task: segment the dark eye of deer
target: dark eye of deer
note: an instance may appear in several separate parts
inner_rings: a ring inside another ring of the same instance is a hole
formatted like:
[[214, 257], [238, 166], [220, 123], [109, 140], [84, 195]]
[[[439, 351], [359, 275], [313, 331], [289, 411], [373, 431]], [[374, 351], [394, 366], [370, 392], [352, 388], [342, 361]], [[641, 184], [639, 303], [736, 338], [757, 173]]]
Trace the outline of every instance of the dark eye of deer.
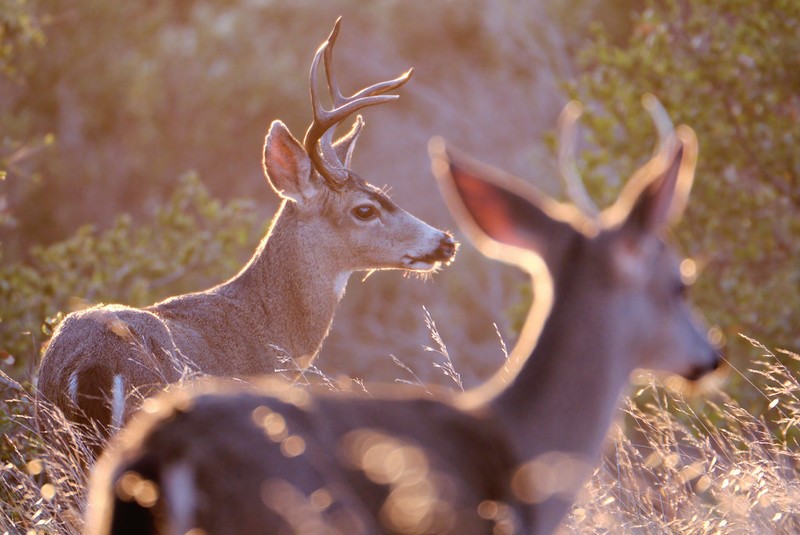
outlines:
[[674, 294], [680, 299], [687, 299], [689, 292], [689, 285], [681, 281], [676, 283], [674, 289]]
[[373, 206], [369, 205], [362, 205], [355, 207], [352, 211], [355, 217], [361, 220], [367, 220], [372, 219], [377, 216], [377, 211]]

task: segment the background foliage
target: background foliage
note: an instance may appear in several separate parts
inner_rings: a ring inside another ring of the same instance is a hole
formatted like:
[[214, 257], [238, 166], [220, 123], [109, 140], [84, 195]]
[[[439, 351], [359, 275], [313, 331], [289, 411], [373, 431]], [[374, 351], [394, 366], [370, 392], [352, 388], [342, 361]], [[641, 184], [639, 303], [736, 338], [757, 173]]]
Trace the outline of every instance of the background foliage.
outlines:
[[800, 256], [800, 75], [800, 3], [782, 0], [768, 5], [748, 2], [703, 0], [690, 3], [672, 0], [649, 3], [635, 19], [628, 43], [613, 45], [597, 27], [590, 47], [584, 48], [577, 59], [579, 75], [569, 88], [574, 96], [592, 105], [584, 121], [591, 150], [585, 156], [585, 174], [596, 198], [610, 201], [616, 188], [608, 188], [608, 176], [626, 176], [649, 152], [656, 134], [639, 101], [645, 90], [657, 94], [676, 122], [688, 124], [696, 131], [701, 144], [695, 185], [685, 222], [678, 228], [676, 237], [686, 253], [696, 258], [701, 268], [694, 300], [714, 324], [720, 325], [728, 338], [727, 352], [735, 365], [746, 364], [748, 343], [738, 336], [740, 332], [790, 348], [800, 347], [800, 269], [797, 260]]
[[89, 225], [80, 228], [71, 237], [46, 246], [32, 246], [26, 262], [12, 262], [0, 266], [0, 297], [3, 303], [4, 351], [7, 364], [13, 364], [17, 356], [28, 366], [38, 362], [38, 343], [49, 336], [64, 312], [100, 302], [123, 302], [142, 307], [162, 297], [165, 292], [185, 293], [200, 288], [221, 271], [235, 272], [244, 262], [246, 247], [257, 239], [254, 206], [246, 201], [221, 202], [213, 198], [195, 175], [189, 174], [181, 178], [174, 194], [151, 214], [147, 223], [135, 225], [127, 214], [117, 217], [110, 228], [100, 231]]

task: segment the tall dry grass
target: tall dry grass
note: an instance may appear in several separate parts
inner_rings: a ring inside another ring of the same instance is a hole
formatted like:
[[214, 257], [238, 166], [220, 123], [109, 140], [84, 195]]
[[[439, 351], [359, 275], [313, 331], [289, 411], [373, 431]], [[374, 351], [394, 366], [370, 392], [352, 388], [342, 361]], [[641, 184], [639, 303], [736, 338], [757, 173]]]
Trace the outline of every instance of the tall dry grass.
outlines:
[[800, 533], [800, 452], [797, 441], [800, 418], [800, 382], [784, 364], [785, 360], [800, 361], [800, 355], [784, 350], [773, 352], [755, 340], [749, 340], [763, 354], [743, 376], [760, 375], [767, 386], [757, 392], [769, 400], [767, 414], [753, 414], [722, 391], [711, 393], [712, 399], [693, 399], [650, 382], [625, 400], [623, 423], [612, 430], [608, 449], [563, 526], [566, 533], [706, 534], [715, 533]]
[[3, 400], [8, 411], [4, 425], [10, 431], [4, 434], [0, 450], [3, 456], [0, 471], [0, 531], [5, 534], [72, 534], [81, 532], [86, 490], [88, 460], [91, 456], [91, 446], [99, 441], [99, 435], [88, 430], [80, 430], [64, 418], [60, 411], [43, 403], [37, 407], [32, 387], [22, 385], [2, 373], [3, 395], [12, 397]]
[[[800, 355], [787, 351], [772, 351], [756, 341], [750, 341], [762, 353], [751, 369], [740, 372], [746, 377], [758, 375], [767, 386], [757, 392], [768, 399], [766, 414], [753, 414], [720, 390], [703, 396], [686, 396], [649, 379], [625, 400], [620, 421], [609, 434], [608, 449], [560, 530], [565, 533], [695, 534], [714, 533], [800, 533], [800, 454], [797, 443], [800, 414], [800, 383], [783, 362], [800, 360]], [[10, 432], [3, 437], [3, 465], [0, 474], [0, 532], [11, 534], [25, 533], [72, 534], [81, 532], [86, 488], [85, 465], [94, 436], [79, 432], [56, 412], [45, 407], [48, 424], [43, 432], [34, 425], [34, 399], [30, 388], [3, 376], [11, 412]], [[432, 363], [458, 387], [458, 362], [452, 359], [428, 311], [424, 313], [434, 344], [426, 348], [433, 356]], [[316, 368], [294, 378], [299, 385], [318, 384], [336, 389], [342, 380], [332, 379]], [[411, 374], [412, 380], [397, 379], [424, 389], [425, 385]]]

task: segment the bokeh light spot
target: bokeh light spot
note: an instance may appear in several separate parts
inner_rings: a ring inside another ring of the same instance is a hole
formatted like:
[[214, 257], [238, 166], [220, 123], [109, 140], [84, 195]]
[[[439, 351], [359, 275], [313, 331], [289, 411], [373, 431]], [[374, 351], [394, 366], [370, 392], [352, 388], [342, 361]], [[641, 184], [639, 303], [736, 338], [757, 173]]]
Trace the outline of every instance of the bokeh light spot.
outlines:
[[292, 458], [302, 455], [305, 451], [306, 445], [304, 439], [297, 435], [288, 435], [281, 443], [281, 452], [285, 457]]

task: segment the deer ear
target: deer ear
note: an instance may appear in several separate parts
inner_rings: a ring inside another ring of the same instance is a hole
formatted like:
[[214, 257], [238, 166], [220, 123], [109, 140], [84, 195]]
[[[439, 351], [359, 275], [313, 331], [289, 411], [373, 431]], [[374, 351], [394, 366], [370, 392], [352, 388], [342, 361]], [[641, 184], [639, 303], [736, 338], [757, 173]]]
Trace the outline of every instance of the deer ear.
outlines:
[[314, 196], [317, 190], [312, 173], [312, 164], [305, 150], [297, 139], [293, 137], [283, 122], [276, 120], [271, 125], [265, 140], [263, 160], [263, 165], [266, 177], [279, 196], [300, 203]]
[[623, 234], [635, 238], [658, 234], [670, 224], [680, 219], [685, 208], [693, 181], [697, 154], [697, 139], [692, 130], [687, 127], [681, 127], [676, 132], [674, 142], [668, 143], [667, 148], [659, 153], [638, 172], [625, 188], [616, 204], [630, 207], [622, 225]]
[[361, 115], [358, 115], [350, 131], [339, 139], [332, 145], [340, 162], [343, 162], [344, 168], [349, 169], [351, 164], [353, 152], [357, 141], [365, 124]]
[[573, 219], [580, 216], [573, 209], [550, 199], [531, 185], [513, 176], [480, 163], [449, 147], [439, 138], [433, 138], [429, 145], [434, 174], [438, 180], [442, 194], [450, 210], [460, 227], [484, 255], [524, 267], [527, 257], [531, 251], [537, 254], [551, 267], [556, 244], [567, 243], [570, 236], [578, 234]]

